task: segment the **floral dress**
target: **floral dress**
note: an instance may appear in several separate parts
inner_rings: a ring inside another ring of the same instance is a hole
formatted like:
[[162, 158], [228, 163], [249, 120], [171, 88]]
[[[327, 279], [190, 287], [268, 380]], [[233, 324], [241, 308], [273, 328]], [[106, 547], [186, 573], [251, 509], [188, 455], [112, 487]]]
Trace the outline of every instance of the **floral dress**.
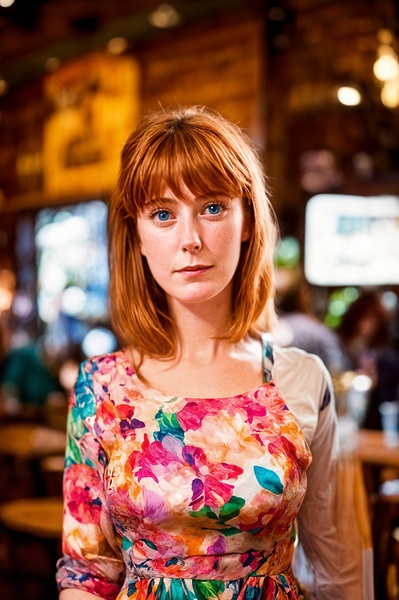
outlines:
[[105, 599], [130, 600], [258, 600], [294, 600], [302, 598], [291, 569], [295, 538], [294, 522], [306, 492], [306, 472], [311, 460], [311, 453], [302, 432], [271, 379], [272, 354], [270, 342], [264, 342], [264, 383], [253, 391], [227, 398], [207, 398], [167, 397], [139, 381], [124, 351], [95, 358], [82, 363], [77, 383], [71, 397], [68, 421], [68, 439], [64, 480], [64, 507], [63, 558], [59, 559], [57, 577], [59, 589], [72, 588], [86, 591]]

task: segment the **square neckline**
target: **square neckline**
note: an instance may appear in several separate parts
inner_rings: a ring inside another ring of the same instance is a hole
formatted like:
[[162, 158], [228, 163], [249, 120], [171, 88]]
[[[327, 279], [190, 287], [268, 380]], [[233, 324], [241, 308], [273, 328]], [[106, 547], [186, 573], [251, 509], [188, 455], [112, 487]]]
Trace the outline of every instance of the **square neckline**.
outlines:
[[197, 397], [188, 395], [166, 394], [140, 380], [134, 367], [129, 358], [128, 351], [125, 347], [111, 354], [122, 357], [124, 363], [126, 363], [131, 372], [131, 376], [134, 376], [137, 384], [141, 390], [145, 389], [145, 395], [150, 393], [161, 399], [167, 404], [175, 401], [188, 400], [195, 402], [199, 402], [215, 400], [227, 400], [247, 396], [253, 396], [260, 390], [271, 386], [275, 387], [272, 374], [272, 370], [274, 362], [273, 351], [273, 340], [270, 334], [266, 333], [261, 335], [262, 354], [262, 371], [263, 381], [257, 387], [234, 394], [222, 396]]

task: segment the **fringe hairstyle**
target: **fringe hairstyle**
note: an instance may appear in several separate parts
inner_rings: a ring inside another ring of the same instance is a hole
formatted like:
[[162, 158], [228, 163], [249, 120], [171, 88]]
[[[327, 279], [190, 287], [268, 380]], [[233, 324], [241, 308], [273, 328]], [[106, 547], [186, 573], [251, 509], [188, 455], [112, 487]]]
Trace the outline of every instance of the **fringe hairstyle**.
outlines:
[[194, 196], [217, 195], [241, 197], [251, 228], [250, 240], [242, 243], [241, 257], [233, 281], [233, 311], [231, 325], [224, 338], [236, 343], [248, 333], [253, 335], [271, 328], [275, 320], [274, 303], [274, 254], [277, 229], [273, 211], [267, 196], [265, 176], [257, 155], [249, 139], [239, 127], [226, 120], [219, 114], [204, 107], [179, 107], [162, 110], [145, 118], [127, 140], [122, 151], [120, 174], [110, 202], [108, 225], [109, 239], [110, 295], [111, 320], [116, 333], [122, 343], [138, 351], [142, 361], [145, 356], [161, 359], [174, 358], [177, 353], [177, 338], [173, 319], [169, 313], [165, 294], [152, 277], [145, 258], [141, 255], [136, 224], [138, 215], [145, 205], [161, 197], [166, 188], [183, 198], [182, 187], [186, 186]]

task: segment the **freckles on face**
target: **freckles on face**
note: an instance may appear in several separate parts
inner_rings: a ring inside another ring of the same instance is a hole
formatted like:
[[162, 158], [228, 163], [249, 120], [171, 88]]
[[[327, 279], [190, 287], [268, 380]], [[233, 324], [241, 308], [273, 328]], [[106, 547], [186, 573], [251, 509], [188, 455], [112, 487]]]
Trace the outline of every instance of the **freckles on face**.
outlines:
[[174, 299], [191, 302], [199, 301], [216, 296], [231, 283], [240, 258], [242, 242], [248, 240], [250, 233], [241, 200], [221, 197], [190, 197], [181, 200], [168, 192], [160, 201], [146, 207], [139, 216], [137, 223], [137, 231], [140, 241], [140, 249], [155, 280], [165, 292], [169, 300]]

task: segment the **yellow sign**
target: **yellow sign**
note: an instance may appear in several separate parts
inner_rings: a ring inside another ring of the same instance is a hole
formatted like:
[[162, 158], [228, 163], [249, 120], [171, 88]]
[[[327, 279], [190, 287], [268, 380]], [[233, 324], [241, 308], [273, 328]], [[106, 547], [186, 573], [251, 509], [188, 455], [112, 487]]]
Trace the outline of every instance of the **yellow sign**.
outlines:
[[43, 155], [44, 192], [54, 197], [98, 195], [108, 194], [113, 189], [117, 175], [122, 147], [126, 139], [136, 125], [139, 112], [139, 65], [132, 57], [116, 57], [95, 53], [65, 65], [55, 73], [47, 77], [44, 83], [46, 99], [51, 103], [53, 110], [44, 126]]

